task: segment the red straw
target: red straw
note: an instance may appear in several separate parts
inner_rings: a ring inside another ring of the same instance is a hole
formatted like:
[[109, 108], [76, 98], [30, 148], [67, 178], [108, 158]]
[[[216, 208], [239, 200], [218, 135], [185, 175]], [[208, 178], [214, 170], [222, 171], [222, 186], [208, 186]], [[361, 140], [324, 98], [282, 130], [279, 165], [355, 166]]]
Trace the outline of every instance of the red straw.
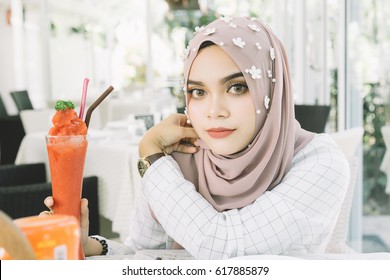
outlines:
[[82, 98], [81, 103], [79, 115], [80, 120], [81, 119], [83, 119], [84, 111], [86, 103], [87, 90], [88, 86], [89, 80], [88, 78], [85, 78], [83, 84]]

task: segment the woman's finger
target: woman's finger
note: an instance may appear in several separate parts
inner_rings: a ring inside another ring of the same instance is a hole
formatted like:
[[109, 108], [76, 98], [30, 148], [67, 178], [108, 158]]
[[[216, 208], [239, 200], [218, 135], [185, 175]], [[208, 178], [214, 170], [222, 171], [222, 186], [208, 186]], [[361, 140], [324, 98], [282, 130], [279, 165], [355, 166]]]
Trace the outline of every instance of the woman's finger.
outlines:
[[184, 138], [184, 140], [183, 138], [181, 142], [180, 140], [180, 144], [191, 146], [199, 147], [199, 143], [198, 138]]
[[39, 216], [49, 216], [53, 214], [53, 211], [43, 211], [39, 213]]
[[88, 235], [89, 223], [89, 215], [88, 200], [85, 198], [84, 197], [81, 201], [81, 222], [80, 220], [81, 228], [82, 230], [86, 231], [87, 235]]
[[185, 126], [187, 125], [187, 116], [184, 114], [176, 114], [172, 115], [175, 116], [172, 118], [176, 119], [179, 125], [184, 127]]
[[45, 198], [44, 203], [51, 211], [54, 203], [53, 197], [51, 196], [49, 196]]
[[181, 136], [184, 140], [184, 138], [193, 139], [197, 139], [199, 138], [195, 131], [192, 127], [182, 127], [181, 131], [182, 135]]
[[175, 151], [183, 153], [192, 153], [192, 154], [197, 152], [198, 150], [198, 148], [192, 145], [190, 145], [186, 143], [181, 143], [174, 148], [174, 152]]

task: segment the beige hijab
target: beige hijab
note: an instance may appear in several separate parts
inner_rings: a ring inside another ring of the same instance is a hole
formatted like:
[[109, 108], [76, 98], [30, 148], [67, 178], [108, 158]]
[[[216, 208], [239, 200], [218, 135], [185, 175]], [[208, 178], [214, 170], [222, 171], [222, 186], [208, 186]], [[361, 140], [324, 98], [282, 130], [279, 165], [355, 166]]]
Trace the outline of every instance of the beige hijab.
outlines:
[[192, 182], [198, 191], [216, 210], [221, 211], [243, 207], [253, 202], [266, 191], [271, 189], [280, 183], [291, 167], [293, 156], [313, 138], [314, 134], [303, 130], [295, 119], [293, 95], [291, 88], [291, 78], [285, 50], [278, 38], [266, 25], [253, 18], [239, 17], [223, 17], [202, 28], [197, 28], [196, 33], [185, 52], [184, 77], [186, 86], [192, 64], [202, 44], [208, 41], [222, 48], [235, 62], [244, 75], [256, 109], [256, 121], [255, 136], [246, 149], [240, 152], [226, 157], [215, 154], [202, 142], [199, 152], [193, 155], [189, 154], [174, 153], [173, 156], [178, 163], [186, 179]]

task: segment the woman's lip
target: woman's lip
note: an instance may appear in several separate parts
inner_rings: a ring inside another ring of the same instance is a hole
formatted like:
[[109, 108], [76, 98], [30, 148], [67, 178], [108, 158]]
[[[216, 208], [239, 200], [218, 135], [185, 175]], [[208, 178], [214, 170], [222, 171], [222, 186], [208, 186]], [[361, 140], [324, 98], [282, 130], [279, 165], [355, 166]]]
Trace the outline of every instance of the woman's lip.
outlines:
[[206, 130], [210, 137], [211, 136], [213, 138], [223, 138], [228, 136], [234, 132], [235, 131], [234, 129], [222, 128], [214, 128]]

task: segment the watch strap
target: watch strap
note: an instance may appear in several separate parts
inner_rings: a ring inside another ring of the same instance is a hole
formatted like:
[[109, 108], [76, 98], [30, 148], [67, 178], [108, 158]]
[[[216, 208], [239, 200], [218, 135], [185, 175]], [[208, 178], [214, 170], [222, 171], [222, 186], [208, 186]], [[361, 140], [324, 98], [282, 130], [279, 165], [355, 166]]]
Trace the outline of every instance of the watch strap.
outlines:
[[145, 157], [145, 161], [146, 159], [150, 164], [150, 165], [152, 164], [159, 159], [164, 156], [165, 156], [165, 153], [161, 152], [162, 153], [158, 153], [150, 155]]
[[139, 173], [141, 177], [143, 177], [148, 168], [156, 161], [160, 158], [166, 155], [165, 154], [165, 153], [160, 152], [162, 153], [158, 153], [147, 156], [139, 159], [137, 164]]

